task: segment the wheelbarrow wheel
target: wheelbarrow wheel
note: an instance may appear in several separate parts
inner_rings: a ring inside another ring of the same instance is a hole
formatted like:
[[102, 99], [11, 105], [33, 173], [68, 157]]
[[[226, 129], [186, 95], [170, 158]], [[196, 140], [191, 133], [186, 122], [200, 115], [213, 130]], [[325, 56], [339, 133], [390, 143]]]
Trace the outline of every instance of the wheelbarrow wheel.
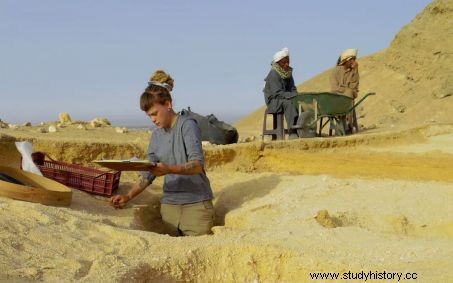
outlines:
[[314, 112], [310, 110], [303, 112], [299, 115], [297, 122], [297, 133], [300, 138], [306, 138], [315, 137], [316, 135], [316, 128], [317, 128], [316, 124], [312, 125], [315, 120], [314, 116]]

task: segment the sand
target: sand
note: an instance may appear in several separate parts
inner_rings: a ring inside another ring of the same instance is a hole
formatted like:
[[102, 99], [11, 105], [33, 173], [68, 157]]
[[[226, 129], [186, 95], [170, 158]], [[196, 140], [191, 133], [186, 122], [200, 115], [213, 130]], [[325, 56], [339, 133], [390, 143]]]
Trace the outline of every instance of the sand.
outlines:
[[[97, 282], [213, 282], [311, 282], [309, 272], [416, 272], [421, 282], [452, 282], [453, 226], [453, 144], [453, 124], [440, 124], [401, 131], [371, 132], [340, 138], [321, 138], [280, 142], [258, 142], [224, 146], [206, 146], [207, 171], [215, 194], [216, 224], [210, 236], [176, 238], [160, 234], [159, 201], [162, 179], [160, 179], [122, 210], [113, 209], [106, 198], [73, 190], [73, 202], [69, 208], [59, 208], [0, 198], [0, 280], [10, 281]], [[129, 143], [103, 143], [95, 138], [90, 145], [91, 133], [69, 144], [61, 141], [64, 131], [57, 136], [48, 135], [45, 140], [35, 140], [35, 149], [45, 150], [59, 160], [81, 160], [82, 152], [121, 152], [125, 155], [144, 152], [145, 146], [131, 147]], [[23, 132], [6, 130], [1, 139], [2, 164], [19, 164], [11, 142], [22, 139]], [[127, 190], [134, 175], [123, 178], [119, 192]], [[133, 133], [131, 138], [147, 133]], [[89, 157], [85, 157], [84, 163], [89, 165]]]

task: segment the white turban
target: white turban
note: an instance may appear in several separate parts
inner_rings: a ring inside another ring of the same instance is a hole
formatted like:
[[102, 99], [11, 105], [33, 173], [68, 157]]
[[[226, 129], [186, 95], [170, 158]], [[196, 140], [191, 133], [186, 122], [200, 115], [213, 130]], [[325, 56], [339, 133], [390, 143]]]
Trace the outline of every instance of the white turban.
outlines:
[[286, 47], [281, 50], [275, 53], [273, 57], [273, 61], [276, 62], [277, 62], [286, 57], [289, 56], [289, 52], [288, 47], [287, 49]]
[[357, 57], [358, 50], [356, 49], [346, 49], [341, 53], [340, 58], [340, 62], [344, 62], [351, 58], [352, 57]]

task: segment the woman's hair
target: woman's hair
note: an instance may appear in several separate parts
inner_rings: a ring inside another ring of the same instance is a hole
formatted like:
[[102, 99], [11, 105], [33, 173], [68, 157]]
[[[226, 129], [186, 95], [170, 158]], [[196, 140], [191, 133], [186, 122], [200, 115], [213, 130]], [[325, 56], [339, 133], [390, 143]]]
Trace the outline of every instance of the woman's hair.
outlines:
[[162, 105], [167, 101], [172, 102], [172, 98], [168, 89], [164, 87], [156, 85], [150, 84], [145, 90], [142, 94], [140, 98], [140, 107], [142, 111], [148, 111], [153, 105], [157, 103]]
[[163, 70], [157, 70], [151, 75], [150, 80], [151, 81], [155, 81], [163, 84], [167, 84], [168, 86], [168, 90], [171, 92], [174, 86], [174, 81], [172, 77]]

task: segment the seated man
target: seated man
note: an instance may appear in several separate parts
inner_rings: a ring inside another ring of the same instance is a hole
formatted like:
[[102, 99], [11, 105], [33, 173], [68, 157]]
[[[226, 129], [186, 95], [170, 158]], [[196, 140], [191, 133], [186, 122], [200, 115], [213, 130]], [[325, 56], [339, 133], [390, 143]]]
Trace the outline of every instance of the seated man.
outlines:
[[[357, 98], [358, 94], [359, 80], [358, 64], [356, 61], [357, 49], [345, 49], [341, 54], [337, 61], [336, 67], [332, 71], [330, 78], [331, 91], [337, 93], [347, 96], [353, 99]], [[356, 112], [352, 112], [346, 117], [346, 133], [352, 133], [352, 131], [354, 120], [353, 116]]]
[[293, 139], [298, 138], [298, 136], [295, 129], [291, 128], [296, 125], [298, 117], [298, 112], [296, 107], [290, 99], [297, 95], [297, 92], [292, 74], [292, 69], [289, 65], [290, 61], [289, 56], [289, 52], [287, 48], [284, 48], [279, 51], [273, 56], [273, 60], [271, 64], [271, 69], [265, 80], [265, 86], [263, 90], [266, 104], [269, 113], [279, 113], [283, 112], [288, 126], [289, 139]]

